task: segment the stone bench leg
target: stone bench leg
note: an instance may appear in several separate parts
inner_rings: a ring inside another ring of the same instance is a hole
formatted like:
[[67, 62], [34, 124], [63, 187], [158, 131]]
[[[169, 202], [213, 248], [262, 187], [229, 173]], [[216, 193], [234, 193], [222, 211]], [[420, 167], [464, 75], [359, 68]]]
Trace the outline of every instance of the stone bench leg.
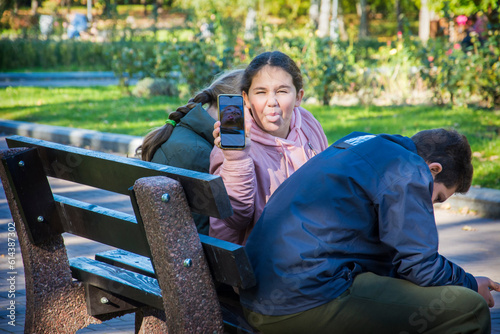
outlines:
[[93, 323], [101, 323], [99, 320], [87, 315], [84, 288], [82, 284], [73, 282], [62, 235], [56, 235], [37, 245], [31, 243], [21, 214], [8, 178], [9, 171], [4, 163], [7, 159], [15, 159], [16, 155], [26, 151], [25, 148], [0, 151], [0, 176], [15, 224], [24, 265], [26, 297], [25, 333], [72, 333]]
[[137, 180], [134, 186], [135, 195], [151, 252], [152, 259], [159, 285], [162, 290], [164, 306], [169, 333], [223, 333], [221, 313], [216, 293], [196, 228], [182, 187], [178, 181], [162, 176], [142, 178]]
[[135, 334], [169, 333], [166, 323], [166, 319], [165, 312], [153, 308], [145, 307], [136, 312], [135, 323]]

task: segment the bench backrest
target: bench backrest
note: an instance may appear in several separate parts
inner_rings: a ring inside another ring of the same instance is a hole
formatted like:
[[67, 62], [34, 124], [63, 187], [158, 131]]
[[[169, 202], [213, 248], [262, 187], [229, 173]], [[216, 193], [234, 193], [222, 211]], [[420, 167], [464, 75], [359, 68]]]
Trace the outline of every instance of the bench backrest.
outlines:
[[[173, 167], [68, 146], [21, 136], [13, 136], [6, 139], [10, 148], [26, 147], [31, 149], [23, 150], [2, 159], [9, 183], [14, 191], [15, 200], [25, 223], [31, 243], [38, 244], [56, 235], [67, 232], [141, 255], [151, 257], [150, 250], [137, 208], [132, 187], [137, 179], [152, 176], [166, 176], [180, 182], [192, 212], [223, 218], [230, 216], [233, 212], [224, 186], [220, 177]], [[245, 288], [253, 286], [255, 282], [254, 275], [243, 247], [205, 236], [199, 235], [209, 267], [217, 281], [234, 286]], [[70, 181], [131, 196], [136, 215], [131, 215], [58, 195], [53, 196], [47, 176]]]

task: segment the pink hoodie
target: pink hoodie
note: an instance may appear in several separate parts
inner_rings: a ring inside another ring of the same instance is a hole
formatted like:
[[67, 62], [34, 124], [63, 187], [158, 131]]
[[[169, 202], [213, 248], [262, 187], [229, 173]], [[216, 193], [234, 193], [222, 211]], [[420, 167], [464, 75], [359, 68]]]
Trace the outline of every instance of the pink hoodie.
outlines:
[[321, 126], [311, 113], [301, 107], [294, 109], [291, 121], [291, 131], [286, 139], [276, 137], [264, 131], [252, 120], [250, 148], [241, 151], [235, 150], [226, 152], [227, 158], [225, 159], [222, 150], [214, 146], [210, 158], [210, 173], [221, 176], [229, 196], [234, 212], [232, 216], [223, 220], [211, 217], [209, 236], [243, 245], [261, 214], [267, 201], [280, 184], [308, 160], [328, 147], [327, 139]]

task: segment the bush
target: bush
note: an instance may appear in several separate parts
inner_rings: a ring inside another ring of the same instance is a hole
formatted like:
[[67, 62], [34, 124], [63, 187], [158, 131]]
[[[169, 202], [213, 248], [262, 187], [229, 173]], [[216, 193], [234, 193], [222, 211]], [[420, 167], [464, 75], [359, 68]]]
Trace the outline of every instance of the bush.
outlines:
[[165, 79], [145, 78], [139, 81], [133, 89], [132, 94], [137, 97], [143, 97], [148, 98], [152, 96], [178, 96], [179, 92], [177, 88], [177, 83], [178, 79], [174, 75], [171, 80]]
[[222, 70], [220, 58], [217, 53], [216, 46], [212, 44], [201, 42], [192, 43], [188, 42], [186, 43], [182, 43], [178, 49], [179, 55], [179, 65], [182, 76], [188, 85], [189, 89], [189, 95], [194, 95], [196, 91], [200, 90], [211, 82], [216, 74], [221, 72]]
[[14, 70], [40, 66], [56, 68], [60, 66], [73, 66], [81, 71], [95, 68], [113, 70], [120, 79], [121, 85], [127, 89], [128, 78], [135, 74], [155, 78], [163, 78], [171, 81], [174, 74], [178, 90], [184, 95], [190, 95], [209, 84], [219, 72], [246, 64], [259, 53], [270, 50], [281, 50], [295, 60], [303, 73], [306, 96], [328, 105], [333, 97], [357, 93], [364, 103], [372, 103], [375, 98], [384, 97], [387, 103], [405, 103], [414, 91], [430, 92], [435, 103], [465, 105], [480, 100], [481, 106], [498, 106], [500, 102], [500, 36], [498, 32], [490, 32], [489, 38], [481, 43], [476, 40], [471, 48], [465, 50], [458, 44], [450, 44], [447, 40], [431, 39], [425, 47], [417, 39], [402, 34], [385, 43], [372, 40], [338, 42], [317, 38], [311, 30], [292, 35], [289, 31], [283, 31], [264, 25], [255, 39], [247, 42], [240, 38], [223, 39], [219, 30], [212, 38], [200, 39], [193, 37], [181, 39], [173, 35], [169, 42], [160, 43], [136, 40], [125, 42], [95, 43], [80, 41], [0, 40], [0, 70]]
[[314, 97], [321, 101], [324, 105], [328, 105], [334, 94], [344, 94], [349, 91], [352, 86], [351, 84], [354, 80], [356, 71], [355, 59], [352, 48], [338, 43], [334, 43], [326, 39], [312, 39], [308, 46], [309, 50], [308, 54], [302, 63], [302, 68], [307, 80], [307, 85], [310, 86], [308, 90], [308, 97]]
[[167, 78], [171, 72], [175, 72], [180, 73], [179, 55], [178, 48], [176, 44], [176, 40], [174, 40], [174, 43], [167, 43], [163, 42], [156, 45], [153, 50], [154, 54], [150, 67], [151, 74], [155, 77], [160, 78]]
[[450, 103], [456, 105], [465, 105], [479, 99], [479, 104], [484, 107], [500, 106], [500, 73], [500, 34], [496, 32], [490, 34], [489, 38], [481, 44], [479, 40], [473, 40], [473, 45], [464, 50], [460, 44], [453, 44], [446, 42], [429, 44], [422, 55], [422, 65], [420, 73], [428, 89], [433, 93], [434, 101], [438, 104]]
[[144, 52], [140, 49], [135, 49], [131, 47], [126, 46], [124, 47], [118, 48], [113, 52], [112, 59], [112, 69], [115, 75], [119, 78], [120, 86], [124, 89], [127, 94], [130, 94], [129, 87], [129, 81], [133, 76], [142, 72], [147, 68], [147, 60]]
[[48, 40], [22, 39], [10, 40], [4, 39], [0, 41], [0, 70], [5, 71], [10, 71], [22, 69], [30, 69], [34, 67], [56, 68], [63, 66], [70, 66], [81, 69], [91, 69], [95, 68], [111, 70], [110, 58], [106, 55], [113, 47], [113, 43], [101, 44], [82, 41], [60, 41]]
[[490, 32], [490, 36], [484, 43], [482, 48], [477, 49], [476, 53], [477, 65], [474, 72], [478, 74], [477, 81], [479, 88], [478, 90], [487, 106], [500, 106], [500, 34], [499, 30], [494, 32]]

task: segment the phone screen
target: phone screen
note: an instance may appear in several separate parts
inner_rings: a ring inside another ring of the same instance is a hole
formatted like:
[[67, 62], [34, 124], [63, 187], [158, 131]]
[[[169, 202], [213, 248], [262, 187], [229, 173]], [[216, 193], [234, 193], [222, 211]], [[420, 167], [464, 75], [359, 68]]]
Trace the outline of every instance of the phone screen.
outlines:
[[218, 101], [219, 119], [221, 123], [220, 131], [221, 143], [221, 148], [226, 149], [241, 149], [245, 147], [245, 130], [243, 97], [240, 95], [218, 95]]

